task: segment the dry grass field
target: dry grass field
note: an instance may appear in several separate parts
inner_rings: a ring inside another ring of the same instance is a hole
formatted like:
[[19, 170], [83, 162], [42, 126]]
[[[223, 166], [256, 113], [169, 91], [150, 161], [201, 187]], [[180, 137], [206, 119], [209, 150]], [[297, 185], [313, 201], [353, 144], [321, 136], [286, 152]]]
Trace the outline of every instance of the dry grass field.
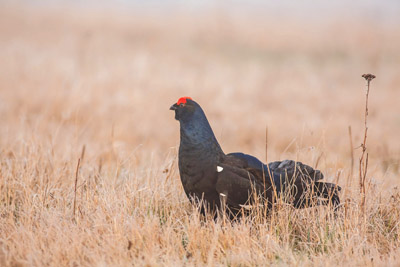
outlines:
[[[1, 4], [0, 14], [0, 266], [124, 266], [133, 265], [166, 266], [220, 265], [231, 266], [271, 265], [320, 266], [400, 266], [400, 23], [385, 23], [363, 16], [311, 19], [227, 13], [220, 9], [190, 14], [184, 12], [156, 13], [60, 8], [23, 7]], [[221, 145], [225, 152], [242, 151], [266, 160], [265, 133], [268, 126], [268, 160], [296, 159], [322, 169], [328, 181], [338, 181], [344, 205], [335, 216], [327, 207], [298, 210], [280, 204], [269, 217], [252, 216], [235, 223], [200, 218], [183, 193], [177, 168], [177, 150], [179, 143], [179, 125], [169, 108], [179, 97], [189, 95], [202, 105]], [[369, 103], [367, 150], [369, 154], [365, 211], [361, 207], [358, 170], [364, 128], [365, 80], [360, 76], [369, 71], [378, 77], [372, 81]], [[348, 131], [350, 125], [352, 130], [352, 147]]]

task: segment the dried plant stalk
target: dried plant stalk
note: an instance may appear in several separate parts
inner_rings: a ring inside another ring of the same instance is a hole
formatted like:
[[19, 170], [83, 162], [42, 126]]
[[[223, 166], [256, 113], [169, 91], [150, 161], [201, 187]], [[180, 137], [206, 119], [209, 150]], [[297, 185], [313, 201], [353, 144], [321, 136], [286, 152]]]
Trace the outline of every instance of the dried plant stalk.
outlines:
[[363, 212], [364, 214], [365, 212], [365, 195], [366, 191], [365, 184], [368, 167], [368, 160], [367, 145], [366, 147], [367, 141], [367, 137], [368, 127], [367, 123], [368, 113], [368, 100], [370, 87], [370, 83], [376, 76], [372, 74], [363, 74], [362, 77], [367, 81], [366, 92], [365, 112], [364, 115], [364, 134], [363, 143], [361, 144], [362, 152], [359, 162], [359, 177], [360, 193], [362, 194], [361, 205]]

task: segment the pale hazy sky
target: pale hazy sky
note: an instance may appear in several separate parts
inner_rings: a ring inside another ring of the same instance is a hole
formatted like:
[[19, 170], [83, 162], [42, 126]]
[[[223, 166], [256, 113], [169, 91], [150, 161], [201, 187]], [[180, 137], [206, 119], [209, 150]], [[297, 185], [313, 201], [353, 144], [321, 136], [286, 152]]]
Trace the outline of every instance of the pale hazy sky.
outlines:
[[88, 0], [84, 1], [76, 0], [37, 0], [35, 1], [23, 0], [19, 2], [31, 5], [48, 5], [55, 6], [64, 4], [87, 8], [110, 8], [121, 9], [127, 11], [130, 9], [143, 9], [149, 11], [163, 12], [167, 13], [176, 10], [191, 12], [205, 11], [217, 8], [226, 12], [236, 14], [245, 13], [263, 15], [278, 15], [291, 16], [308, 19], [332, 16], [339, 18], [342, 16], [361, 16], [385, 22], [389, 22], [400, 23], [400, 0], [295, 0], [195, 0], [115, 0], [111, 1], [103, 0]]

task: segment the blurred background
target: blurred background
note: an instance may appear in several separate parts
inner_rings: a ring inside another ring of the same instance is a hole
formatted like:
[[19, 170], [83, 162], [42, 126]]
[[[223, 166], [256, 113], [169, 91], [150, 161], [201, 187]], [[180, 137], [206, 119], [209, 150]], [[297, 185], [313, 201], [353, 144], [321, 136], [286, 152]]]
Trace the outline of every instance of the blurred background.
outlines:
[[[341, 1], [139, 1], [120, 0], [111, 2], [87, 1], [6, 1], [0, 3], [0, 131], [0, 143], [3, 154], [18, 151], [28, 157], [32, 147], [40, 147], [59, 160], [76, 160], [84, 144], [89, 161], [106, 160], [112, 156], [136, 164], [150, 160], [160, 163], [176, 151], [179, 141], [179, 126], [169, 108], [180, 96], [190, 96], [202, 106], [225, 152], [240, 151], [254, 155], [265, 161], [265, 134], [268, 127], [268, 161], [290, 158], [299, 160], [320, 168], [330, 177], [336, 177], [341, 169], [350, 176], [352, 147], [355, 159], [354, 174], [356, 170], [364, 128], [365, 81], [360, 75], [373, 72], [377, 77], [371, 85], [368, 142], [370, 173], [374, 183], [392, 186], [399, 183], [400, 139], [400, 2], [395, 0]], [[352, 130], [352, 146], [348, 131], [350, 125]]]

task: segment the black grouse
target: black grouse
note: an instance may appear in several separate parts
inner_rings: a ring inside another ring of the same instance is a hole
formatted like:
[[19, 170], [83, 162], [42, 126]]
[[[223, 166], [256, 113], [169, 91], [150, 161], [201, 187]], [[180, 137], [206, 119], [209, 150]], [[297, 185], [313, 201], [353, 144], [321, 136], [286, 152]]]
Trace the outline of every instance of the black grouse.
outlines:
[[175, 111], [175, 117], [180, 123], [179, 170], [181, 179], [185, 192], [191, 201], [203, 201], [206, 205], [201, 206], [214, 212], [222, 206], [233, 216], [238, 215], [243, 211], [247, 213], [257, 198], [270, 208], [276, 199], [280, 197], [297, 208], [302, 208], [314, 205], [326, 205], [330, 202], [336, 208], [340, 202], [338, 193], [340, 189], [337, 185], [319, 181], [324, 178], [322, 173], [305, 164], [291, 160], [275, 161], [266, 165], [253, 156], [242, 153], [235, 153], [225, 154], [221, 148], [200, 105], [188, 97], [183, 97], [169, 108]]

